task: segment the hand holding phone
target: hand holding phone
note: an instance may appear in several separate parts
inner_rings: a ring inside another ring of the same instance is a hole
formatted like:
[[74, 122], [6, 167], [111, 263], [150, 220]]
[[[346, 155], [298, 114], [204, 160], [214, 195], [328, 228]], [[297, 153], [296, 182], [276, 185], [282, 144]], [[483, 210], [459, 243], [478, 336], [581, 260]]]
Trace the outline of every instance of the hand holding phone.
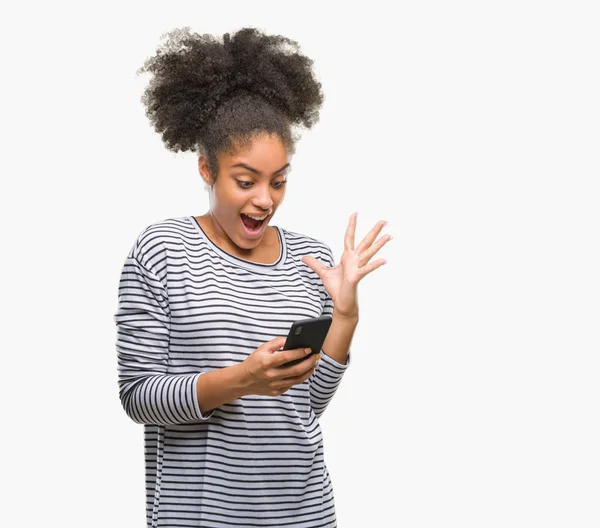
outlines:
[[[309, 357], [320, 352], [332, 322], [331, 316], [321, 316], [319, 317], [306, 319], [295, 321], [289, 330], [283, 350], [302, 348], [311, 348], [311, 353], [305, 357]], [[304, 360], [306, 358], [302, 358], [285, 363], [281, 366], [285, 367], [292, 366]]]

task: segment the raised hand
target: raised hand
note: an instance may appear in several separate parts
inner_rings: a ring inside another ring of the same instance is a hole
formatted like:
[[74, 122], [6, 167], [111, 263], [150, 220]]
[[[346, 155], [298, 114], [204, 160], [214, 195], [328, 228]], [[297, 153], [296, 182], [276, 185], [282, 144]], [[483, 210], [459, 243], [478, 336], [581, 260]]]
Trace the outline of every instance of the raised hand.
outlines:
[[393, 237], [389, 234], [376, 238], [388, 221], [379, 221], [369, 232], [356, 248], [354, 249], [357, 212], [350, 217], [344, 240], [344, 251], [338, 264], [330, 268], [325, 266], [314, 257], [306, 256], [302, 258], [302, 262], [311, 268], [321, 279], [334, 304], [335, 310], [338, 315], [345, 317], [358, 316], [357, 284], [366, 276], [387, 262], [383, 258], [370, 263], [371, 258]]

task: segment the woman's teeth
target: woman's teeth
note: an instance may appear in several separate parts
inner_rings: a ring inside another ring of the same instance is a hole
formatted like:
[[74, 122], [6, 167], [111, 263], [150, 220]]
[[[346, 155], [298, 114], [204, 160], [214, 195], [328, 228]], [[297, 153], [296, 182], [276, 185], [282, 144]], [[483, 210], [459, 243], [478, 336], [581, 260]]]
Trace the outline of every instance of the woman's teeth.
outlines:
[[265, 215], [261, 217], [258, 217], [250, 215], [245, 214], [245, 216], [247, 216], [255, 220], [260, 221], [264, 220], [268, 215]]

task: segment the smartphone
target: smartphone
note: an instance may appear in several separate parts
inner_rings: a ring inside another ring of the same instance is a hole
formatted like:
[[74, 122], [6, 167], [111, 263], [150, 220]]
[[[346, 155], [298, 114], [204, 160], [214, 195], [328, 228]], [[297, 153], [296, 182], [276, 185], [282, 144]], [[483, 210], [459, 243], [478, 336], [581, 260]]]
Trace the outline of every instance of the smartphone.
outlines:
[[303, 348], [311, 348], [312, 352], [306, 356], [286, 363], [281, 366], [285, 367], [294, 365], [315, 354], [319, 353], [329, 330], [332, 320], [331, 316], [322, 316], [314, 318], [306, 319], [295, 321], [290, 328], [283, 350]]

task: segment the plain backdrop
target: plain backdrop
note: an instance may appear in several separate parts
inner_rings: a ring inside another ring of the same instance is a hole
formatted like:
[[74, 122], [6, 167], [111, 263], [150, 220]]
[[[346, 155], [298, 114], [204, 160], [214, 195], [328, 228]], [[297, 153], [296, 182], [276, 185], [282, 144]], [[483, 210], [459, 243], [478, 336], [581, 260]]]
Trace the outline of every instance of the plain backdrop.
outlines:
[[127, 253], [143, 228], [168, 217], [205, 214], [209, 203], [193, 155], [168, 152], [146, 118], [140, 98], [148, 79], [135, 71], [155, 51], [162, 33], [179, 26], [219, 35], [248, 25], [293, 38], [312, 59], [326, 97], [317, 126], [301, 134], [285, 199], [271, 223], [327, 241], [339, 260], [348, 218], [358, 210], [357, 241], [381, 218], [394, 238], [379, 254], [390, 262], [359, 283], [361, 318], [352, 346], [353, 363], [321, 421], [340, 528], [379, 526], [408, 528], [593, 527], [600, 526], [599, 321], [600, 134], [599, 19], [593, 2], [566, 1], [416, 2], [50, 2], [23, 2], [1, 9], [2, 79], [2, 359], [2, 527], [34, 526], [144, 528], [143, 427], [128, 419], [118, 401], [114, 321], [119, 275]]

